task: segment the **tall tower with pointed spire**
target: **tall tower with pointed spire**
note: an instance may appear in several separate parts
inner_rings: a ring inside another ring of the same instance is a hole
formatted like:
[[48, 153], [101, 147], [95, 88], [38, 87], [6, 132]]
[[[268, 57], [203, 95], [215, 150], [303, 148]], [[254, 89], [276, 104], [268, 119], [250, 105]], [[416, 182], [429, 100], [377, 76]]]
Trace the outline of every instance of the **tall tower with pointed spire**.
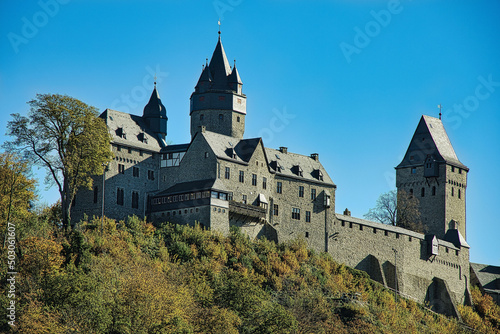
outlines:
[[404, 190], [410, 196], [414, 196], [419, 200], [421, 219], [422, 223], [428, 228], [428, 233], [436, 235], [439, 239], [447, 239], [454, 242], [461, 237], [466, 238], [466, 193], [468, 168], [459, 161], [440, 119], [423, 115], [420, 120], [403, 160], [396, 168], [396, 184], [398, 191]]
[[144, 108], [143, 113], [143, 118], [146, 123], [150, 129], [158, 135], [160, 139], [164, 142], [167, 134], [167, 125], [168, 117], [167, 119], [166, 109], [161, 100], [156, 87], [156, 83], [155, 81], [153, 91], [148, 103]]
[[217, 44], [209, 64], [207, 63], [204, 67], [194, 91], [191, 96], [190, 101], [191, 133], [192, 139], [203, 126], [206, 130], [242, 139], [245, 129], [246, 103], [246, 96], [242, 92], [242, 82], [235, 64], [231, 70], [222, 44], [219, 31], [219, 36]]

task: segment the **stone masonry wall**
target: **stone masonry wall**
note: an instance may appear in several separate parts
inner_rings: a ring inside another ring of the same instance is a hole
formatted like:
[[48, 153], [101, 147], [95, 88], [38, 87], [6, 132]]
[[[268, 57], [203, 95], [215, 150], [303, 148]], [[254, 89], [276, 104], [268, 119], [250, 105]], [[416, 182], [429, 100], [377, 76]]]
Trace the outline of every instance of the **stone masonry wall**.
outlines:
[[437, 312], [442, 312], [451, 306], [447, 302], [442, 289], [434, 289], [436, 279], [441, 279], [447, 283], [451, 300], [454, 304], [462, 304], [467, 301], [469, 290], [468, 280], [469, 270], [469, 248], [459, 248], [448, 242], [439, 240], [439, 255], [435, 256], [429, 254], [428, 245], [424, 235], [400, 228], [341, 215], [337, 215], [332, 231], [334, 235], [330, 244], [330, 253], [334, 259], [349, 266], [368, 272], [372, 278], [390, 287], [395, 288], [394, 268], [396, 267], [397, 277], [397, 287], [400, 292], [415, 299], [420, 302], [428, 301]]
[[[128, 216], [134, 214], [141, 218], [145, 216], [147, 196], [158, 189], [159, 181], [159, 165], [160, 157], [158, 153], [125, 146], [112, 145], [112, 150], [115, 157], [110, 163], [105, 174], [105, 208], [104, 212], [105, 216], [115, 219], [124, 219]], [[93, 190], [87, 190], [83, 189], [77, 193], [74, 207], [72, 209], [72, 220], [82, 220], [85, 213], [90, 219], [93, 216], [101, 217], [102, 203], [102, 176], [94, 176]], [[117, 193], [118, 189], [123, 189], [123, 205], [117, 205]], [[132, 192], [138, 192], [137, 208], [132, 208]], [[124, 165], [124, 173], [119, 173], [119, 165]], [[97, 188], [97, 196], [96, 201], [94, 201], [94, 188]], [[138, 174], [134, 174], [134, 167], [138, 169]], [[154, 175], [150, 175], [148, 171], [152, 171]]]

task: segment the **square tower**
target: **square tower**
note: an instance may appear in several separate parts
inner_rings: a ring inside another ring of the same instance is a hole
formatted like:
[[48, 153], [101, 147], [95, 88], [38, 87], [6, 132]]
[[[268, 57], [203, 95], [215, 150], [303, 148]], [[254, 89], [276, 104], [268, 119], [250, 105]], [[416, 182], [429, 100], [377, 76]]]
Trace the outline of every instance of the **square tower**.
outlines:
[[424, 115], [420, 120], [403, 160], [396, 168], [396, 186], [399, 192], [403, 190], [408, 194], [418, 199], [422, 224], [427, 227], [429, 233], [435, 235], [443, 240], [448, 232], [457, 230], [465, 239], [466, 233], [466, 192], [468, 168], [460, 162], [452, 146], [441, 120], [436, 118]]

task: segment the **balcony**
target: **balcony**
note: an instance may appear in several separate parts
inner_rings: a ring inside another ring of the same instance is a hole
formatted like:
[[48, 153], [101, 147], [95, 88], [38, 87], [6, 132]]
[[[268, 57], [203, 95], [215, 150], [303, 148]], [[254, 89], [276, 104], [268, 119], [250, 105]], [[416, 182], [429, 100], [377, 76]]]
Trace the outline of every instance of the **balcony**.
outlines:
[[230, 200], [232, 201], [229, 201], [229, 212], [232, 213], [240, 215], [254, 218], [265, 219], [266, 215], [266, 209], [256, 206], [234, 201]]

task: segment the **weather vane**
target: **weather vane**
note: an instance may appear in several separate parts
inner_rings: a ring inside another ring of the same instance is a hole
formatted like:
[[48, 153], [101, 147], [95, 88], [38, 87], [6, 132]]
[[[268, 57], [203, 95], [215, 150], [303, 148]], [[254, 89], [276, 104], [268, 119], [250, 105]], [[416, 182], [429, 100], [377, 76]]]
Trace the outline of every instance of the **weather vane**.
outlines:
[[154, 85], [156, 89], [156, 85], [157, 77], [156, 73], [155, 71], [154, 80]]
[[221, 33], [221, 29], [220, 31], [221, 23], [219, 18], [218, 23], [219, 28], [218, 32], [219, 36]]
[[438, 107], [440, 111], [439, 114], [439, 119], [441, 120], [442, 119], [442, 115], [441, 111], [442, 109], [442, 105], [440, 104], [439, 103]]

